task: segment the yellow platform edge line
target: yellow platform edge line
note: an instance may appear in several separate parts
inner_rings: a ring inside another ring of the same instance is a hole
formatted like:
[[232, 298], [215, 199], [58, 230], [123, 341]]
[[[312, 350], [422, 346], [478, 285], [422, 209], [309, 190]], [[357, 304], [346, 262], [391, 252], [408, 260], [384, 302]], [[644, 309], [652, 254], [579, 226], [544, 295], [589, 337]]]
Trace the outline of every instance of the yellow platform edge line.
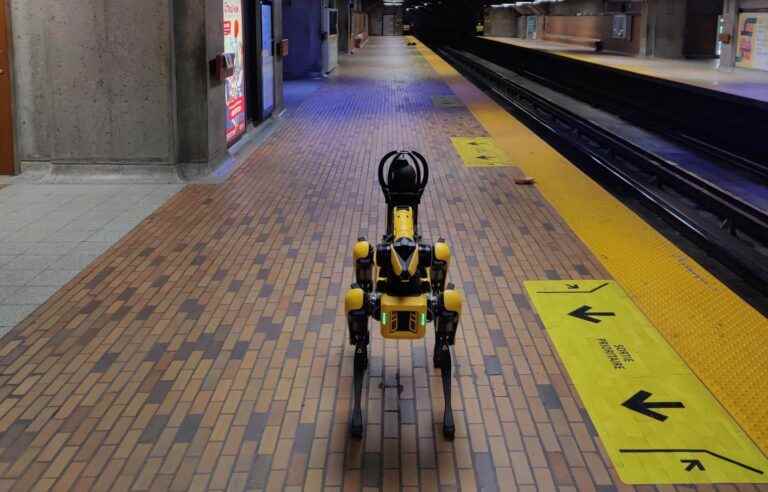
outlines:
[[557, 211], [572, 230], [602, 264], [691, 369], [764, 453], [768, 455], [768, 320], [697, 263], [659, 233], [466, 79], [444, 60], [418, 40], [412, 38], [419, 52], [440, 77], [463, 102], [498, 145], [528, 175], [535, 177], [539, 191]]

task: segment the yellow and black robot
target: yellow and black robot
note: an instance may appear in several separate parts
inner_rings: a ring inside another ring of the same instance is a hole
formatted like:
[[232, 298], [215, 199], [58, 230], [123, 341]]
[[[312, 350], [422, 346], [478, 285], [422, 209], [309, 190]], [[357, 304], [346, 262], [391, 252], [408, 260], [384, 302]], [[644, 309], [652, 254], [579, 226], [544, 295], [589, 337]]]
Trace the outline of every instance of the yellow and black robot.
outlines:
[[445, 403], [443, 431], [448, 440], [454, 438], [455, 428], [451, 405], [451, 379], [452, 367], [450, 346], [454, 345], [462, 304], [460, 293], [446, 282], [451, 253], [448, 244], [441, 238], [433, 245], [424, 243], [418, 232], [418, 207], [429, 178], [429, 169], [426, 160], [417, 152], [395, 151], [386, 155], [379, 164], [378, 177], [387, 205], [387, 219], [386, 232], [381, 243], [375, 246], [361, 237], [355, 245], [353, 252], [356, 282], [348, 292], [345, 300], [351, 344], [355, 347], [354, 366], [354, 407], [351, 420], [351, 434], [361, 438], [363, 431], [361, 404], [364, 375], [368, 365], [369, 317], [379, 322], [381, 335], [385, 338], [403, 340], [421, 339], [425, 336], [428, 323], [435, 321], [434, 366], [441, 369]]

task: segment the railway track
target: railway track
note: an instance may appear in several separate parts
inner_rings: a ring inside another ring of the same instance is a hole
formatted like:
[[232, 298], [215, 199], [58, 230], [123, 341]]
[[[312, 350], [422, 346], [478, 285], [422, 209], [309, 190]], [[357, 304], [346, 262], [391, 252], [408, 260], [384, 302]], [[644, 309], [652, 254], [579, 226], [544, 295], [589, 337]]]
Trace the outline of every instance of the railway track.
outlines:
[[[640, 145], [597, 125], [525, 87], [521, 76], [470, 53], [438, 46], [437, 51], [451, 64], [591, 176], [599, 181], [620, 198], [630, 197], [662, 218], [675, 229], [742, 278], [751, 286], [764, 295], [768, 294], [768, 214], [762, 210], [674, 163], [644, 149]], [[715, 147], [707, 149], [710, 155], [724, 155]], [[692, 143], [693, 147], [700, 151], [700, 143]]]

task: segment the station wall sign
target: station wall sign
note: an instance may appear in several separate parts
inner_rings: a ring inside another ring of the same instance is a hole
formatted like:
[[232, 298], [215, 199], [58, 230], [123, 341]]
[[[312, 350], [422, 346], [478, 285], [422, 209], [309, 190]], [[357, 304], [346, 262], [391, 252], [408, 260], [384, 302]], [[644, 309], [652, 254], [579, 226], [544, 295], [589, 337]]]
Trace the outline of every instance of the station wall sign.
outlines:
[[229, 146], [236, 141], [246, 132], [246, 95], [244, 61], [244, 44], [242, 0], [224, 0], [223, 4], [224, 12], [224, 48], [226, 53], [231, 53], [235, 55], [234, 74], [225, 80], [225, 93], [227, 110], [226, 119], [226, 141]]
[[768, 13], [743, 13], [739, 15], [738, 34], [738, 40], [736, 62], [737, 67], [765, 70], [768, 70]]

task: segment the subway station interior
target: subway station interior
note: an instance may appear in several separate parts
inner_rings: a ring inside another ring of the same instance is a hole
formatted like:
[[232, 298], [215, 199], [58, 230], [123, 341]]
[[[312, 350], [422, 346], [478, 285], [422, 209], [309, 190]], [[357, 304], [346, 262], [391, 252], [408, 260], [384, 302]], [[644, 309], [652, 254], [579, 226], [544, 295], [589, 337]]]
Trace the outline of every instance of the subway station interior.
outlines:
[[217, 0], [0, 0], [0, 491], [679, 491], [768, 491], [768, 0]]

